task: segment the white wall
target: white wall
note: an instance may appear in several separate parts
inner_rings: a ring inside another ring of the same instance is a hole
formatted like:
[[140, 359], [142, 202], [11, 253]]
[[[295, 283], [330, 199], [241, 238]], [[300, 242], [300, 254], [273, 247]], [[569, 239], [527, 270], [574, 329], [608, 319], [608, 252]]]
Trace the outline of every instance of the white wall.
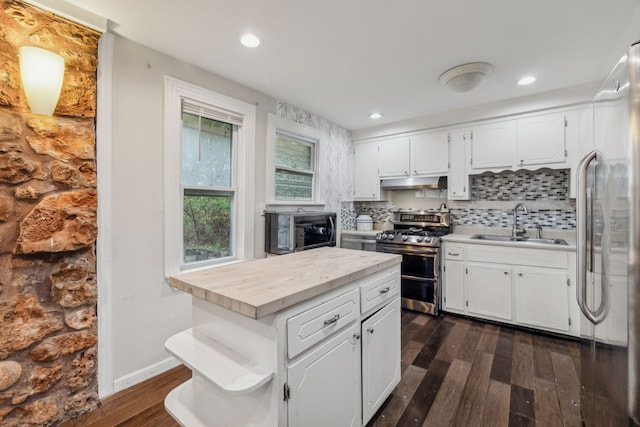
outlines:
[[[140, 45], [116, 36], [113, 54], [113, 129], [111, 177], [101, 175], [99, 179], [112, 179], [112, 206], [99, 208], [109, 209], [112, 216], [112, 281], [111, 296], [112, 312], [100, 317], [109, 324], [114, 341], [111, 351], [115, 384], [114, 392], [162, 370], [170, 365], [169, 355], [164, 351], [164, 342], [170, 336], [191, 326], [191, 299], [189, 295], [171, 290], [163, 279], [163, 79], [166, 74], [243, 101], [257, 105], [256, 141], [256, 193], [254, 235], [256, 256], [262, 256], [264, 233], [263, 217], [258, 214], [259, 205], [265, 201], [264, 187], [265, 165], [260, 159], [265, 159], [266, 123], [267, 112], [276, 113], [276, 100], [248, 88], [186, 64]], [[111, 361], [101, 359], [100, 364]]]

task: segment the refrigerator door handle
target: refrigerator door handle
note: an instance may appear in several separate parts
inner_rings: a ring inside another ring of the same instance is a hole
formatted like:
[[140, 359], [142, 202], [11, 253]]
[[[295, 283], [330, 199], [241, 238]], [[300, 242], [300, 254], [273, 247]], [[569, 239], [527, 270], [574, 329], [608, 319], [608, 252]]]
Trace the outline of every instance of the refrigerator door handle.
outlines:
[[[593, 218], [593, 207], [589, 201], [592, 197], [587, 198], [588, 194], [587, 181], [587, 173], [589, 165], [596, 159], [597, 152], [593, 151], [582, 159], [578, 166], [577, 221], [577, 276], [576, 297], [579, 308], [587, 319], [595, 325], [601, 323], [606, 316], [607, 312], [604, 308], [606, 307], [606, 298], [602, 298], [600, 306], [597, 310], [591, 311], [587, 305], [586, 301], [587, 291], [587, 262], [588, 254], [590, 259], [589, 268], [593, 270], [593, 250], [595, 233], [592, 225], [588, 226], [588, 209], [591, 208], [590, 216]], [[605, 280], [601, 280], [601, 286], [605, 286]], [[587, 252], [587, 242], [589, 242], [590, 248]], [[587, 238], [587, 232], [589, 232], [590, 239]], [[602, 289], [604, 293], [608, 290]]]
[[629, 67], [629, 101], [630, 121], [633, 125], [631, 148], [631, 174], [630, 187], [635, 190], [630, 192], [630, 237], [629, 248], [630, 252], [629, 289], [628, 349], [628, 401], [630, 418], [636, 425], [640, 425], [640, 264], [638, 260], [640, 256], [640, 199], [638, 195], [638, 190], [640, 183], [640, 171], [636, 169], [640, 161], [640, 42], [636, 42], [629, 50], [627, 54]]

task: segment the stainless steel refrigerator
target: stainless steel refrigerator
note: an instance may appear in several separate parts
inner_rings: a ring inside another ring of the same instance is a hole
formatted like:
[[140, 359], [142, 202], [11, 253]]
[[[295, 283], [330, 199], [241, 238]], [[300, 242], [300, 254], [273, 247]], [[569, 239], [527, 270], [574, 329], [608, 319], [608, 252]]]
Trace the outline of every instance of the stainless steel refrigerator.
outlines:
[[581, 410], [585, 427], [624, 426], [640, 426], [639, 370], [640, 366], [640, 43], [636, 43], [628, 49], [593, 100], [590, 132], [594, 150], [581, 161], [578, 167], [578, 189], [577, 208], [578, 230], [577, 258], [578, 270], [577, 300], [583, 315], [581, 322]]

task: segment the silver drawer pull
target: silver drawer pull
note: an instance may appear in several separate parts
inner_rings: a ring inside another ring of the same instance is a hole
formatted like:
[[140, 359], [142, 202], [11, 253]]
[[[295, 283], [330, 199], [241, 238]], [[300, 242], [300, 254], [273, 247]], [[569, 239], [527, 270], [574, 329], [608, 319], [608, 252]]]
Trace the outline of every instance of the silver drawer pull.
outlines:
[[382, 294], [388, 293], [390, 291], [390, 287], [386, 287], [380, 290], [381, 295]]
[[374, 328], [373, 327], [369, 327], [368, 329], [367, 327], [367, 333], [368, 331], [371, 335], [374, 331]]
[[324, 320], [324, 325], [326, 326], [334, 323], [337, 322], [340, 316], [340, 314], [337, 314], [330, 319]]
[[448, 252], [448, 255], [454, 256], [458, 256], [461, 254], [457, 252]]

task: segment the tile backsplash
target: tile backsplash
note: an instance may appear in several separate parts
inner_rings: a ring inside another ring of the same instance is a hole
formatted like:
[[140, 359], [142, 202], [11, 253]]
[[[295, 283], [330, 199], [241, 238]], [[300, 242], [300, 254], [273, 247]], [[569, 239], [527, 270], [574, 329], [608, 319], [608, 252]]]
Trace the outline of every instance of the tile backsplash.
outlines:
[[[448, 201], [451, 214], [451, 222], [453, 226], [485, 226], [510, 228], [513, 223], [513, 209], [517, 203], [525, 203], [529, 213], [524, 215], [520, 209], [518, 216], [518, 227], [533, 228], [539, 225], [545, 229], [568, 230], [576, 230], [576, 209], [575, 200], [569, 198], [569, 169], [558, 170], [543, 169], [536, 171], [526, 171], [491, 173], [470, 176], [471, 201]], [[391, 220], [391, 211], [397, 207], [393, 201], [383, 202], [343, 202], [341, 209], [342, 229], [356, 229], [356, 215], [368, 214], [376, 221]]]
[[528, 171], [506, 172], [495, 174], [487, 173], [480, 175], [470, 176], [471, 200], [503, 201], [568, 200], [569, 188], [569, 169], [564, 170], [544, 170], [533, 172]]
[[451, 210], [452, 224], [457, 225], [489, 226], [494, 227], [511, 227], [513, 223], [513, 209], [517, 203], [525, 203], [529, 213], [525, 215], [519, 210], [518, 221], [526, 228], [540, 227], [561, 230], [574, 230], [576, 226], [576, 210], [575, 201], [569, 198], [569, 169], [558, 170], [542, 169], [537, 171], [525, 171], [494, 173], [470, 176], [471, 201], [465, 202], [452, 203]]
[[342, 229], [347, 230], [352, 230], [356, 229], [356, 219], [358, 215], [370, 215], [374, 222], [388, 222], [392, 221], [392, 212], [396, 207], [395, 203], [390, 201], [370, 202], [342, 202], [341, 209], [341, 213]]

